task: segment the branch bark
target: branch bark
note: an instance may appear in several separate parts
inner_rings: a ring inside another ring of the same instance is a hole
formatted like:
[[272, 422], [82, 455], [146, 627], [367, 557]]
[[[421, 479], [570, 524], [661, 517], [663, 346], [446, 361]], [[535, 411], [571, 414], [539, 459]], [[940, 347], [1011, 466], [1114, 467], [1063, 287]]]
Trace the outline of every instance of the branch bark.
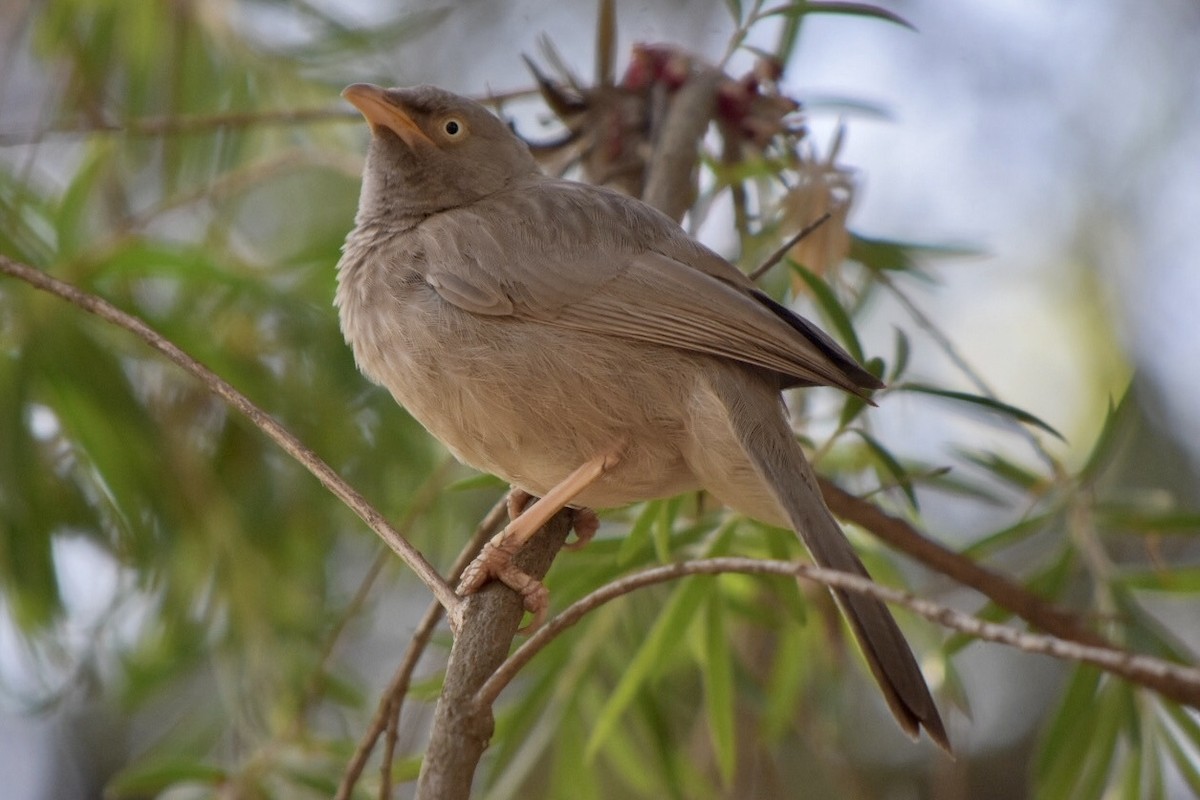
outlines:
[[667, 113], [655, 139], [653, 156], [648, 161], [648, 170], [642, 200], [667, 214], [677, 221], [681, 220], [695, 200], [696, 188], [695, 172], [701, 150], [700, 144], [716, 111], [716, 89], [723, 76], [717, 69], [705, 68], [692, 75], [672, 97]]
[[[394, 732], [398, 729], [400, 714], [416, 667], [443, 616], [443, 608], [435, 600], [429, 606], [414, 630], [403, 658], [382, 696], [370, 725], [361, 738], [353, 756], [347, 765], [334, 800], [349, 800], [356, 784], [381, 735], [387, 730], [389, 736], [380, 768], [381, 774], [380, 797], [390, 798], [391, 771], [394, 746]], [[507, 497], [502, 497], [482, 519], [470, 539], [460, 552], [448, 575], [448, 582], [455, 583], [486, 541], [502, 526], [507, 516]]]
[[[417, 800], [465, 800], [469, 798], [475, 770], [493, 731], [494, 720], [491, 704], [476, 702], [477, 692], [506, 658], [524, 612], [523, 601], [519, 594], [496, 580], [465, 599], [461, 627], [455, 639], [447, 666], [445, 680], [435, 712], [431, 737], [422, 765], [417, 792]], [[571, 526], [571, 513], [563, 510], [540, 529], [515, 558], [515, 564], [532, 577], [541, 580], [565, 541]]]

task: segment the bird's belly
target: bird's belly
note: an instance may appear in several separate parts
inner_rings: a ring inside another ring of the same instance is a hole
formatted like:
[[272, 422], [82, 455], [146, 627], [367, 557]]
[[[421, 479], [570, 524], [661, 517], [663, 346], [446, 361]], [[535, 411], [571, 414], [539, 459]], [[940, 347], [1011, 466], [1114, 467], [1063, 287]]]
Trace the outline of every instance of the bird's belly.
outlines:
[[602, 508], [671, 495], [699, 487], [684, 457], [688, 410], [693, 389], [688, 357], [670, 349], [601, 338], [543, 323], [474, 316], [443, 306], [410, 316], [390, 346], [373, 358], [358, 356], [368, 374], [391, 391], [395, 398], [460, 460], [540, 496], [583, 463], [627, 443], [619, 464], [576, 499], [574, 504]]

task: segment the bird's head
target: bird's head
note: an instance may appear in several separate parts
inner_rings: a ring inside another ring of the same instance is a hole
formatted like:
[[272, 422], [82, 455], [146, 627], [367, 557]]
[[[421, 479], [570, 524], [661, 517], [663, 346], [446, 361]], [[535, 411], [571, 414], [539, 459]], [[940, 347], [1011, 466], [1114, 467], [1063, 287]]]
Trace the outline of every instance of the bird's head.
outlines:
[[476, 102], [432, 86], [387, 89], [361, 82], [347, 87], [341, 94], [361, 112], [371, 126], [372, 137], [365, 168], [360, 217], [419, 217], [472, 202], [538, 173], [538, 167], [524, 142], [501, 120]]

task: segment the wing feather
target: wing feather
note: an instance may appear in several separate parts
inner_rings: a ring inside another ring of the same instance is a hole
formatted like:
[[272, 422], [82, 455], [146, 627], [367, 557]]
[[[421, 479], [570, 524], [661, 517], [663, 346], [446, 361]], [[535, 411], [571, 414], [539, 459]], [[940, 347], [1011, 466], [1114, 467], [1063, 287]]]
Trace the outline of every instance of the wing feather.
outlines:
[[617, 193], [547, 178], [429, 218], [416, 231], [425, 279], [445, 300], [471, 313], [522, 317], [604, 336], [615, 336], [733, 359], [778, 373], [790, 384], [830, 384], [856, 394], [880, 384], [825, 334], [758, 291], [745, 275], [719, 256], [691, 239], [670, 219]]

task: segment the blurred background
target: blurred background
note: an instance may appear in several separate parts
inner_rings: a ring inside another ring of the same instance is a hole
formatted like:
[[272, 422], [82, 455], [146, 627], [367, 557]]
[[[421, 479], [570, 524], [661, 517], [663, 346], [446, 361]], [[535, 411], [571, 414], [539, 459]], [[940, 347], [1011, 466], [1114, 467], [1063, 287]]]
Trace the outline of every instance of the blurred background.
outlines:
[[[872, 240], [905, 243], [906, 265], [852, 310], [863, 352], [898, 365], [897, 328], [910, 348], [906, 377], [949, 390], [994, 395], [1052, 425], [1066, 441], [914, 391], [890, 394], [868, 416], [871, 433], [914, 478], [919, 511], [893, 490], [880, 495], [928, 533], [1086, 615], [1125, 647], [1192, 662], [1200, 645], [1200, 377], [1200, 266], [1192, 240], [1200, 213], [1200, 7], [1190, 0], [885, 4], [916, 30], [863, 14], [805, 14], [779, 88], [802, 103], [813, 149], [826, 155], [844, 125], [838, 160], [855, 182], [849, 229]], [[428, 597], [358, 522], [248, 424], [128, 336], [9, 279], [0, 280], [0, 769], [8, 798], [205, 797], [328, 796]], [[391, 400], [357, 375], [331, 306], [338, 247], [352, 223], [367, 129], [337, 94], [348, 82], [433, 83], [477, 98], [532, 88], [521, 54], [544, 61], [543, 35], [586, 83], [593, 77], [597, 6], [588, 2], [369, 2], [270, 0], [152, 3], [11, 0], [0, 7], [0, 252], [91, 290], [138, 314], [280, 418], [409, 534], [436, 564], [446, 565], [502, 488], [453, 464]], [[814, 622], [769, 635], [749, 621], [762, 599], [734, 580], [722, 587], [736, 684], [732, 753], [693, 701], [713, 651], [691, 626], [618, 723], [627, 744], [588, 737], [654, 618], [627, 606], [599, 616], [515, 688], [479, 787], [484, 797], [1186, 797], [1200, 795], [1200, 717], [1096, 674], [1002, 648], [956, 641], [928, 625], [909, 628], [949, 716], [960, 759], [954, 765], [893, 733], [867, 679], [839, 680], [842, 661]], [[635, 42], [669, 42], [715, 64], [752, 3], [667, 0], [617, 3], [619, 75]], [[620, 552], [621, 527], [660, 514], [637, 509], [609, 517], [596, 545], [558, 565], [558, 596], [638, 563]], [[862, 536], [874, 574], [968, 611], [985, 608], [979, 597], [888, 553]], [[706, 242], [749, 268], [756, 263], [733, 229], [728, 198], [715, 190], [710, 212], [691, 221]], [[527, 139], [547, 142], [561, 132], [537, 97], [522, 94], [503, 107]], [[831, 448], [827, 471], [868, 492], [861, 443]], [[835, 435], [841, 399], [814, 392], [812, 437]], [[790, 19], [779, 15], [750, 26], [745, 44], [773, 51]], [[721, 526], [672, 516], [684, 552]], [[400, 751], [419, 755], [425, 708], [406, 714]], [[749, 525], [736, 552], [790, 548]], [[417, 697], [432, 698], [446, 640], [431, 655]], [[755, 52], [743, 48], [725, 66], [736, 77], [754, 67]], [[799, 297], [799, 308], [821, 320], [813, 299]]]

